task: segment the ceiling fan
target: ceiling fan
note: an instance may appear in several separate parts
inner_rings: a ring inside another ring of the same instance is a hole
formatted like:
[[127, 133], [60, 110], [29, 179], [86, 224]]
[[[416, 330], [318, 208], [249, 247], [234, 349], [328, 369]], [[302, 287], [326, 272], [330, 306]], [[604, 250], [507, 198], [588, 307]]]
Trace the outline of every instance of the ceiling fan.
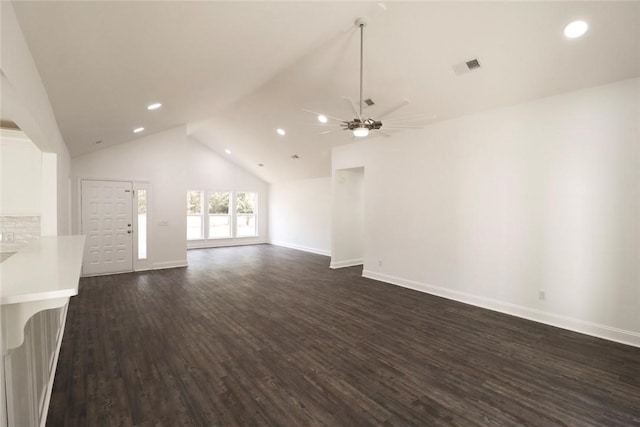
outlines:
[[[302, 111], [316, 115], [321, 123], [326, 124], [331, 120], [341, 128], [322, 132], [321, 135], [345, 131], [351, 131], [354, 137], [367, 137], [372, 131], [383, 136], [388, 137], [392, 135], [382, 130], [383, 126], [382, 119], [385, 119], [384, 130], [390, 130], [413, 129], [422, 129], [422, 126], [414, 125], [410, 122], [421, 120], [433, 119], [436, 116], [420, 114], [409, 117], [395, 118], [386, 119], [391, 114], [410, 103], [409, 99], [404, 99], [398, 104], [379, 114], [376, 119], [363, 116], [363, 61], [364, 39], [364, 27], [368, 24], [364, 18], [359, 18], [355, 21], [355, 25], [360, 31], [360, 95], [358, 109], [352, 99], [347, 97], [342, 98], [348, 103], [350, 109], [355, 113], [355, 118], [349, 120], [304, 109]], [[370, 100], [365, 101], [369, 105]]]

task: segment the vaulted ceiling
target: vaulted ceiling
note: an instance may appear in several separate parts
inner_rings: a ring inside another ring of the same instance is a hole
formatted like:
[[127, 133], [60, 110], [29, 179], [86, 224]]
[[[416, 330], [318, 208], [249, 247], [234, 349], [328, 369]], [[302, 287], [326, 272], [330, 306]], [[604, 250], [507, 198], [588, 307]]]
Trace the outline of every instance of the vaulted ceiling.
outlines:
[[[353, 116], [342, 97], [358, 98], [359, 36], [353, 21], [365, 15], [364, 96], [376, 102], [365, 114], [373, 116], [407, 98], [413, 101], [396, 115], [435, 114], [432, 122], [624, 79], [640, 76], [640, 2], [392, 2], [382, 3], [348, 2], [12, 2], [51, 101], [60, 130], [73, 156], [136, 139], [133, 129], [143, 125], [146, 135], [186, 123], [190, 136], [269, 182], [330, 175], [330, 148], [353, 141], [347, 132], [323, 135], [315, 116], [301, 111], [301, 107], [348, 119]], [[589, 32], [579, 39], [564, 38], [564, 25], [579, 18], [589, 23]], [[481, 69], [457, 76], [452, 65], [478, 58]], [[147, 111], [146, 106], [155, 101], [164, 105], [156, 111]], [[286, 129], [286, 136], [277, 135], [276, 128]]]

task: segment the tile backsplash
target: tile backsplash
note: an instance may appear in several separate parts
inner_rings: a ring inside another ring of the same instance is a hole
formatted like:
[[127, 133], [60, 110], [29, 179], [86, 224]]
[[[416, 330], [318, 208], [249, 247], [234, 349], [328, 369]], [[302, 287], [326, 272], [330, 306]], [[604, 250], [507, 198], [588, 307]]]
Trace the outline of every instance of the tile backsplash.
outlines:
[[28, 245], [31, 242], [40, 238], [41, 232], [40, 216], [0, 216], [0, 232], [2, 236], [0, 243], [0, 253], [11, 252], [16, 252]]

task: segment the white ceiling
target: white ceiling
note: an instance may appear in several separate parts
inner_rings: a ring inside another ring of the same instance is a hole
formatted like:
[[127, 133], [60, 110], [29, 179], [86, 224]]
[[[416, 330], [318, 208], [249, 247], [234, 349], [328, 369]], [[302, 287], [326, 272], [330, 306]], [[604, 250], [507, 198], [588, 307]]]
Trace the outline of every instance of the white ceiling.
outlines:
[[[186, 123], [189, 135], [269, 182], [330, 175], [330, 149], [352, 141], [346, 133], [320, 136], [315, 116], [299, 111], [302, 107], [351, 119], [343, 95], [358, 99], [358, 32], [352, 24], [358, 16], [370, 17], [365, 32], [365, 98], [372, 98], [377, 104], [366, 111], [372, 116], [408, 97], [413, 102], [396, 114], [433, 113], [441, 120], [640, 75], [640, 2], [388, 2], [384, 4], [357, 2], [14, 2], [15, 9], [52, 103], [61, 132], [73, 156], [137, 138], [131, 129], [144, 125], [148, 134]], [[582, 38], [574, 40], [564, 38], [562, 28], [575, 18], [588, 21], [591, 30]], [[482, 69], [456, 77], [451, 65], [478, 57]], [[162, 109], [149, 113], [145, 105], [155, 101], [163, 102]], [[274, 133], [277, 126], [288, 130], [284, 138]], [[223, 153], [229, 147], [233, 155]]]

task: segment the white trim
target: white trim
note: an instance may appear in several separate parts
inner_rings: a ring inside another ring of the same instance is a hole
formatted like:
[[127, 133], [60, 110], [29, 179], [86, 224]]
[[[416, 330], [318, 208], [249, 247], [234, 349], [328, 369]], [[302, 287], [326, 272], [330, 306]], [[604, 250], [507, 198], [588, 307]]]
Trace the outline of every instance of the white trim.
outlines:
[[162, 262], [157, 262], [153, 263], [153, 270], [164, 269], [182, 267], [187, 267], [188, 265], [186, 258], [185, 260], [168, 261]]
[[368, 278], [415, 290], [499, 312], [565, 329], [632, 346], [640, 347], [640, 333], [591, 322], [506, 302], [431, 285], [415, 281], [368, 270], [363, 270], [362, 276]]
[[365, 259], [362, 258], [358, 259], [349, 260], [341, 261], [333, 261], [329, 264], [331, 269], [336, 269], [354, 266], [360, 265], [364, 265], [364, 260]]
[[[230, 190], [215, 190], [191, 189], [186, 192], [197, 192], [201, 194], [201, 204], [203, 211], [199, 214], [189, 214], [187, 211], [187, 223], [189, 216], [199, 216], [202, 222], [201, 231], [201, 237], [190, 239], [187, 236], [187, 249], [194, 249], [255, 244], [267, 243], [260, 237], [259, 226], [259, 190], [250, 191]], [[209, 237], [210, 218], [211, 214], [208, 211], [209, 198], [211, 193], [229, 193], [229, 207], [230, 229], [231, 235], [227, 237]], [[239, 193], [255, 194], [255, 204], [253, 213], [255, 220], [255, 234], [239, 236], [237, 234], [237, 216], [243, 214], [238, 214], [237, 209], [237, 197]], [[253, 239], [253, 242], [245, 242], [237, 244], [232, 243], [228, 244], [224, 243], [210, 243], [213, 241], [233, 241], [237, 239]], [[192, 244], [189, 242], [205, 242], [201, 244], [196, 243]]]
[[[266, 240], [262, 239], [247, 241], [241, 241], [237, 239], [246, 239], [248, 238], [242, 237], [244, 238], [231, 238], [211, 239], [207, 239], [189, 240], [187, 244], [187, 250], [196, 249], [202, 249], [222, 247], [237, 246], [255, 245], [268, 243]], [[249, 237], [248, 239], [257, 239], [254, 237]]]
[[331, 256], [331, 251], [329, 250], [322, 249], [304, 246], [285, 242], [275, 241], [269, 241], [268, 243], [272, 245], [279, 246], [311, 253], [327, 256]]
[[[9, 142], [7, 141], [23, 143], [26, 142], [33, 143], [33, 142], [21, 129], [16, 129], [0, 128], [1, 142]], [[41, 148], [34, 143], [38, 150], [43, 151]]]
[[147, 267], [143, 267], [145, 268], [138, 269], [133, 272], [135, 273], [140, 272], [153, 271], [154, 269], [155, 268]]
[[79, 277], [86, 278], [91, 277], [108, 276], [112, 275], [125, 274], [132, 273], [135, 271], [131, 270], [128, 270], [124, 271], [110, 272], [91, 274], [86, 274], [82, 273]]
[[[81, 234], [82, 230], [82, 180], [97, 181], [126, 182], [131, 182], [133, 194], [132, 203], [132, 224], [134, 224], [132, 242], [132, 270], [117, 272], [92, 275], [86, 275], [82, 274], [82, 277], [88, 277], [144, 271], [155, 269], [151, 265], [152, 248], [150, 242], [153, 233], [150, 226], [153, 218], [152, 205], [151, 203], [153, 198], [151, 181], [146, 179], [112, 178], [105, 178], [86, 176], [76, 176], [76, 208], [77, 222], [74, 231], [71, 223], [68, 229], [75, 232], [75, 234]], [[147, 258], [143, 260], [138, 259], [137, 237], [139, 232], [137, 217], [137, 196], [136, 192], [140, 189], [147, 190]], [[70, 193], [69, 204], [73, 204], [72, 178], [69, 178]]]
[[[205, 214], [205, 207], [208, 212], [208, 194], [205, 190], [187, 189], [186, 193], [187, 199], [187, 204], [189, 201], [189, 193], [199, 193], [200, 197], [201, 213], [189, 213], [188, 206], [187, 207], [186, 217], [187, 221], [186, 222], [187, 242], [194, 240], [203, 240], [206, 233], [208, 229], [209, 221], [208, 215]], [[193, 239], [189, 239], [188, 235], [189, 225], [189, 216], [197, 216], [201, 218], [201, 224], [200, 237]]]
[[[77, 218], [76, 229], [70, 234], [81, 234], [82, 227], [81, 220], [82, 211], [81, 206], [82, 184], [82, 180], [97, 181], [128, 182], [132, 182], [132, 189], [136, 182], [137, 183], [147, 184], [151, 185], [150, 181], [146, 179], [117, 178], [109, 178], [81, 175], [83, 176], [74, 176], [76, 183], [76, 189], [77, 195], [76, 200], [76, 212]], [[73, 194], [70, 195], [70, 204], [72, 204]], [[70, 185], [71, 183], [71, 176], [70, 178]]]
[[7, 387], [7, 383], [5, 380], [5, 367], [4, 348], [1, 348], [0, 351], [0, 427], [8, 427], [8, 420], [7, 395], [6, 391]]
[[[148, 181], [133, 181], [133, 189], [134, 195], [132, 205], [132, 220], [134, 225], [133, 234], [133, 271], [142, 271], [151, 269], [152, 259], [151, 236], [152, 234], [150, 224], [152, 224], [153, 216], [151, 209], [153, 198], [151, 183]], [[146, 243], [147, 251], [145, 259], [138, 259], [138, 243], [140, 231], [138, 208], [138, 199], [140, 190], [146, 190], [146, 231]]]
[[164, 269], [182, 267], [187, 267], [188, 265], [187, 260], [183, 260], [181, 261], [173, 261], [159, 262], [153, 263], [151, 267], [145, 267], [138, 270], [133, 271], [129, 271], [113, 272], [96, 274], [88, 275], [81, 275], [81, 277], [85, 278], [89, 277], [108, 276], [120, 274], [126, 274], [138, 272]]
[[40, 422], [40, 427], [44, 427], [46, 423], [54, 381], [57, 365], [66, 324], [69, 303], [68, 301], [63, 310], [62, 319], [58, 333], [56, 335], [57, 340], [53, 363], [50, 369], [50, 375], [45, 395], [44, 404]]
[[[231, 191], [233, 199], [233, 213], [231, 213], [231, 205], [230, 208], [230, 212], [232, 216], [232, 234], [234, 238], [254, 238], [259, 237], [259, 220], [258, 216], [259, 206], [259, 192], [256, 190], [247, 191], [249, 190], [238, 190], [234, 191]], [[237, 219], [238, 215], [237, 208], [237, 197], [239, 193], [251, 193], [255, 194], [255, 203], [254, 210], [253, 214], [255, 218], [255, 228], [256, 234], [251, 236], [237, 236]]]

